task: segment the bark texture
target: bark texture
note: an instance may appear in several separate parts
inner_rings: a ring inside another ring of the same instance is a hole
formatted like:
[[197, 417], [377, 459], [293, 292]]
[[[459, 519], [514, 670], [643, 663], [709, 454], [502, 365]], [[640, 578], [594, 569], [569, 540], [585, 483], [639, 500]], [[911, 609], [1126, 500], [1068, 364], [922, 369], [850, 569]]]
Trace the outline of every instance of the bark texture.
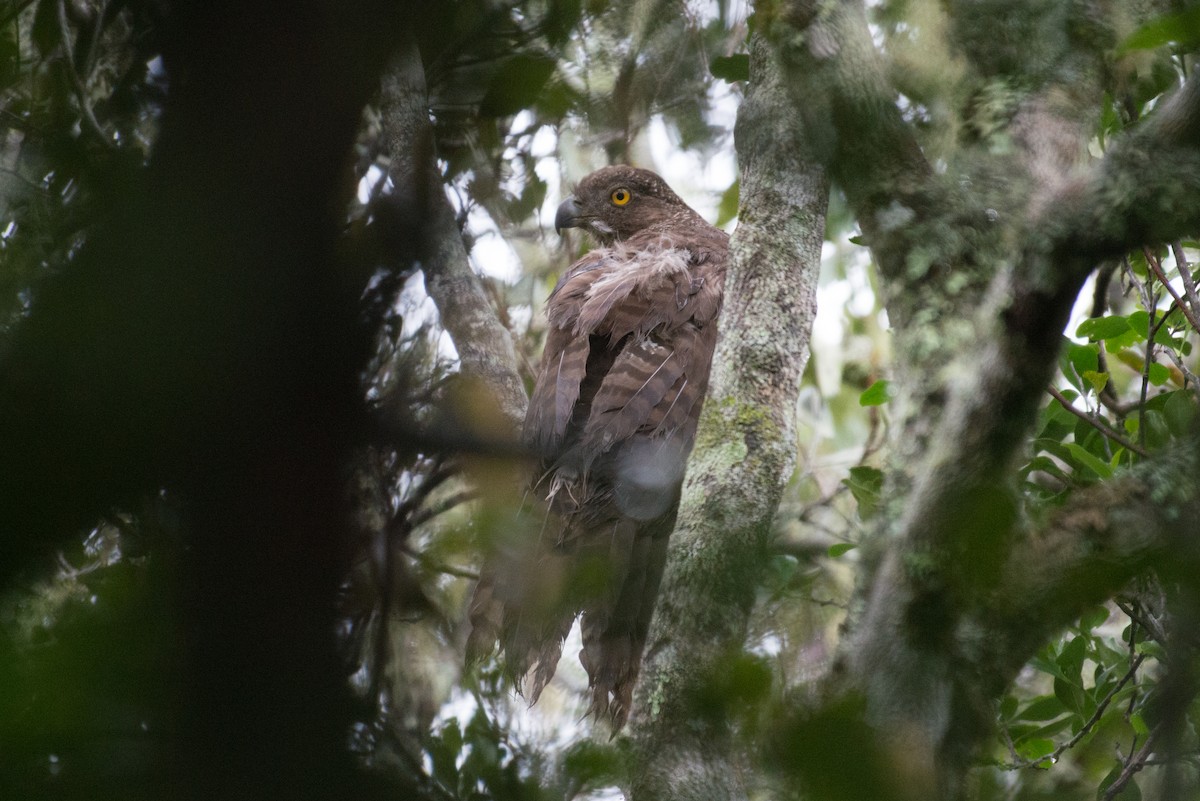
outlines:
[[426, 289], [438, 308], [443, 327], [450, 334], [459, 355], [463, 375], [475, 382], [478, 391], [494, 401], [494, 406], [482, 401], [471, 402], [472, 411], [507, 431], [478, 431], [483, 438], [514, 440], [524, 416], [528, 398], [520, 376], [511, 334], [501, 323], [478, 276], [472, 271], [457, 219], [444, 191], [435, 158], [424, 71], [417, 45], [410, 40], [401, 47], [382, 78], [381, 109], [391, 163], [389, 173], [399, 193], [393, 202], [399, 204], [401, 216], [411, 216], [423, 222], [418, 256], [425, 276]]
[[[1099, 10], [1063, 2], [1041, 9], [1044, 25], [1030, 30], [1029, 58], [997, 67], [984, 16], [959, 7], [949, 30], [967, 74], [983, 84], [1001, 74], [1025, 87], [1003, 122], [1005, 150], [965, 141], [943, 173], [929, 169], [901, 118], [867, 28], [861, 2], [828, 3], [795, 2], [779, 9], [770, 21], [794, 100], [852, 206], [884, 277], [896, 346], [893, 458], [885, 491], [889, 506], [871, 544], [859, 613], [828, 688], [829, 708], [862, 704], [864, 765], [876, 764], [879, 778], [900, 772], [912, 780], [890, 797], [962, 797], [973, 751], [992, 730], [991, 705], [1032, 652], [1089, 604], [1112, 595], [1195, 520], [1196, 483], [1189, 470], [1194, 453], [1163, 454], [1139, 471], [1077, 500], [1040, 527], [1021, 519], [1013, 471], [1056, 363], [1062, 329], [1084, 278], [1103, 259], [1192, 232], [1200, 212], [1199, 79], [1195, 76], [1095, 164], [1085, 162], [1104, 74], [1100, 57], [1112, 34]], [[799, 722], [783, 751], [813, 788], [828, 786], [830, 768], [807, 763], [795, 748], [811, 741]], [[1124, 532], [1134, 515], [1144, 521], [1137, 537]], [[819, 712], [801, 720], [830, 722]]]
[[[758, 40], [752, 49], [750, 89], [739, 112], [736, 131], [741, 180], [739, 224], [732, 241], [733, 260], [729, 271], [711, 384], [688, 474], [635, 703], [634, 734], [636, 757], [632, 791], [636, 800], [665, 798], [718, 800], [745, 796], [730, 747], [729, 708], [738, 701], [725, 695], [733, 657], [740, 652], [772, 522], [783, 487], [794, 470], [797, 452], [794, 413], [813, 320], [828, 187], [823, 169], [809, 158], [798, 113], [789, 113], [773, 52]], [[697, 717], [698, 701], [708, 713]]]

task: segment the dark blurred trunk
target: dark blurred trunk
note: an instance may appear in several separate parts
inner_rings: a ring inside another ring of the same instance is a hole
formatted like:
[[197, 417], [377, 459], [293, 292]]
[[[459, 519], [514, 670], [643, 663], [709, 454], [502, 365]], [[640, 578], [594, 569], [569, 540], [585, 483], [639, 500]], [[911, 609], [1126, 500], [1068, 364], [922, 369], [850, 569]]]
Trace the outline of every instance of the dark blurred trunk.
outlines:
[[335, 250], [351, 185], [346, 179], [362, 108], [373, 93], [396, 33], [401, 4], [387, 0], [345, 3], [178, 3], [169, 10], [164, 56], [170, 77], [169, 98], [144, 184], [117, 194], [128, 199], [58, 278], [43, 288], [4, 362], [6, 385], [0, 394], [0, 450], [7, 474], [0, 483], [5, 577], [52, 541], [139, 493], [165, 486], [180, 488], [187, 533], [180, 566], [179, 674], [164, 667], [163, 681], [181, 686], [177, 758], [166, 789], [176, 798], [361, 798], [366, 788], [346, 748], [351, 701], [334, 646], [334, 601], [344, 564], [348, 511], [343, 490], [343, 460], [361, 428], [357, 374], [363, 362], [355, 301], [361, 288], [336, 270]]

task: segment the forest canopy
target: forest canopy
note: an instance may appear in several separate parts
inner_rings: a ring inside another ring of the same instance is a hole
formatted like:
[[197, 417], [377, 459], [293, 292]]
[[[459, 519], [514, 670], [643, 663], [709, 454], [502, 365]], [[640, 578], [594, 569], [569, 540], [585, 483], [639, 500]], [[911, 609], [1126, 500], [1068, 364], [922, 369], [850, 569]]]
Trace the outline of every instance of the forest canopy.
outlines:
[[[0, 14], [0, 796], [22, 798], [814, 799], [1200, 799], [1197, 346], [1200, 331], [1200, 6], [1190, 0], [761, 0], [495, 0], [248, 3], [180, 0], [7, 0]], [[555, 209], [584, 175], [609, 163], [654, 169], [701, 215], [733, 235], [719, 343], [629, 725], [619, 733], [588, 717], [577, 631], [537, 706], [515, 695], [497, 659], [464, 669], [467, 605], [485, 553], [515, 528], [530, 458], [517, 437], [548, 328], [542, 305], [564, 270], [594, 242], [554, 228]]]

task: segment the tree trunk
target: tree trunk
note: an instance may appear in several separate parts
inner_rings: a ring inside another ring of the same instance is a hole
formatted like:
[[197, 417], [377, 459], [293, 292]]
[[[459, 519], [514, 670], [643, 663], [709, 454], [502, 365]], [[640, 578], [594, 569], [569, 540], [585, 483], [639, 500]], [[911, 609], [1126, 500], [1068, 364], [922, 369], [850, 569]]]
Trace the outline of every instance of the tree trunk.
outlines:
[[633, 729], [636, 757], [632, 786], [634, 799], [731, 799], [745, 796], [730, 743], [730, 716], [746, 688], [731, 680], [742, 648], [750, 611], [782, 489], [794, 471], [797, 451], [794, 415], [813, 319], [828, 191], [824, 170], [811, 159], [798, 113], [790, 113], [774, 54], [763, 40], [752, 45], [750, 87], [739, 113], [736, 131], [741, 180], [739, 224], [735, 234], [710, 388], [688, 474], [636, 697]]
[[[1099, 96], [1100, 54], [1084, 48], [1055, 51], [1056, 42], [1029, 42], [1062, 62], [1036, 79], [1009, 119], [1009, 150], [1000, 156], [970, 151], [951, 181], [928, 167], [901, 118], [858, 1], [821, 6], [799, 0], [775, 21], [774, 34], [794, 97], [851, 204], [883, 274], [896, 344], [893, 448], [882, 521], [869, 539], [859, 609], [819, 709], [798, 712], [781, 731], [783, 763], [829, 797], [959, 798], [966, 793], [967, 768], [994, 725], [992, 705], [1034, 650], [1088, 606], [1109, 596], [1178, 540], [1177, 520], [1194, 521], [1197, 495], [1189, 443], [1107, 486], [1104, 500], [1085, 492], [1039, 528], [1021, 519], [1013, 473], [1056, 362], [1063, 327], [1082, 282], [1097, 263], [1146, 243], [1168, 241], [1194, 227], [1198, 201], [1181, 199], [1179, 186], [1200, 187], [1200, 78], [1194, 77], [1147, 121], [1090, 167], [1083, 161], [1096, 112], [1080, 95]], [[813, 760], [811, 748], [842, 726], [836, 762]], [[973, 41], [962, 30], [988, 21], [963, 11], [954, 18], [961, 41]], [[1068, 28], [1076, 8], [1064, 3], [1053, 11]], [[1121, 527], [1133, 514], [1145, 521], [1135, 537]], [[835, 774], [848, 762], [862, 767], [853, 780]], [[987, 169], [1006, 179], [986, 187]], [[986, 171], [973, 180], [962, 164]]]
[[382, 81], [381, 110], [391, 164], [389, 171], [396, 190], [391, 202], [398, 206], [401, 216], [424, 224], [419, 233], [417, 255], [425, 275], [426, 289], [438, 308], [443, 327], [450, 334], [460, 357], [461, 373], [481, 396], [469, 402], [471, 414], [462, 416], [481, 440], [514, 440], [524, 418], [528, 398], [520, 376], [511, 334], [502, 324], [485, 293], [479, 277], [472, 271], [460, 230], [436, 166], [425, 79], [420, 54], [413, 39], [406, 40], [386, 70]]

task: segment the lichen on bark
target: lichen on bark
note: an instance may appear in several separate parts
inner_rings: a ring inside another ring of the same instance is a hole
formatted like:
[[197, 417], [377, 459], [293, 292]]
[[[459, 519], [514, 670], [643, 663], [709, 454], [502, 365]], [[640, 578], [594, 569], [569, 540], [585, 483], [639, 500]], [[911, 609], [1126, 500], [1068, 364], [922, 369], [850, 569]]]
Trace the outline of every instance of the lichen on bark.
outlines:
[[637, 696], [633, 731], [635, 757], [634, 798], [701, 798], [713, 801], [744, 796], [723, 712], [697, 719], [694, 704], [741, 648], [772, 521], [783, 487], [796, 465], [794, 412], [815, 312], [815, 293], [828, 191], [824, 170], [812, 159], [798, 114], [788, 111], [774, 53], [763, 40], [752, 43], [750, 87], [739, 113], [736, 132], [741, 181], [739, 224], [732, 241], [732, 257], [710, 390], [688, 474]]

